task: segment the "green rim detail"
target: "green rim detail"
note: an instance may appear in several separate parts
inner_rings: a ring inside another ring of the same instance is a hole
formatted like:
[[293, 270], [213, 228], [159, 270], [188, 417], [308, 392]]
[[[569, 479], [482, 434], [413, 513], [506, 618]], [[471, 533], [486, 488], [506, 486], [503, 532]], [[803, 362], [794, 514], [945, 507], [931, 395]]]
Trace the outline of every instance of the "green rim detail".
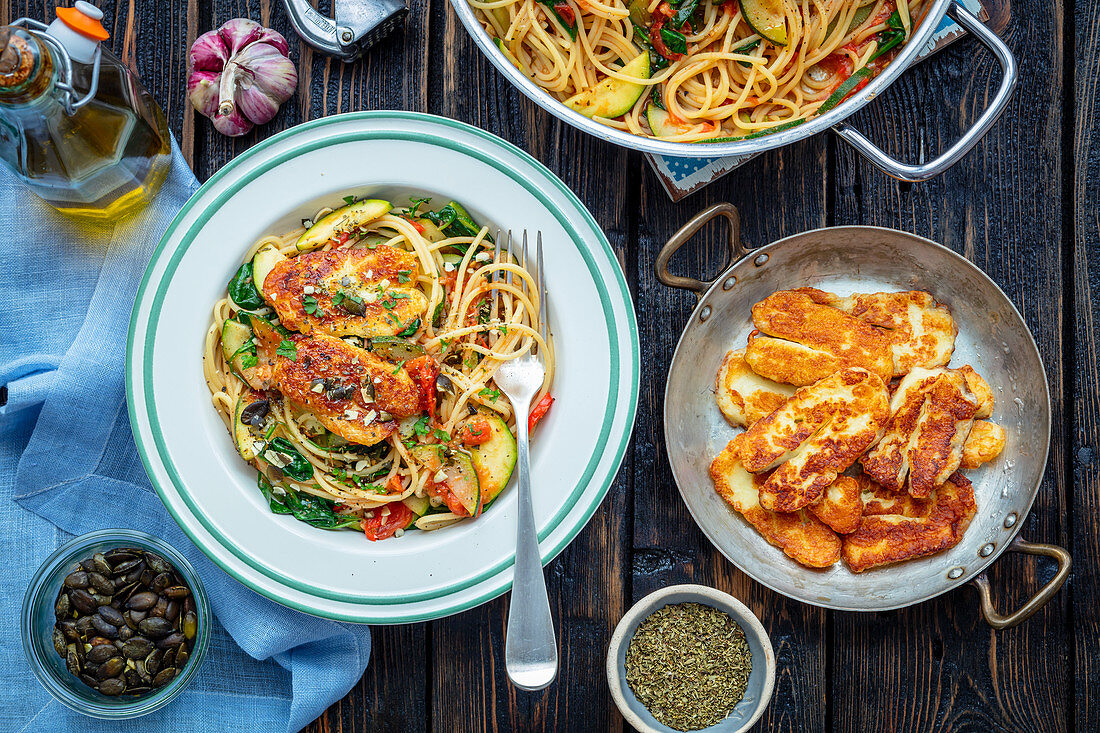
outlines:
[[[606, 237], [586, 208], [562, 182], [534, 158], [497, 137], [463, 123], [424, 114], [400, 112], [360, 112], [320, 119], [285, 131], [256, 146], [222, 168], [188, 202], [172, 222], [157, 247], [139, 287], [128, 335], [127, 386], [131, 424], [136, 426], [134, 355], [139, 303], [144, 299], [154, 268], [172, 236], [206, 190], [263, 149], [315, 127], [341, 123], [349, 119], [409, 119], [454, 127], [490, 142], [523, 159], [570, 200], [595, 235], [610, 263], [628, 316], [632, 367], [626, 428], [615, 451], [616, 470], [611, 471], [581, 519], [558, 544], [542, 553], [544, 565], [560, 552], [587, 523], [605, 497], [625, 453], [636, 412], [639, 378], [639, 349], [635, 314], [626, 284]], [[600, 274], [581, 236], [532, 181], [496, 159], [446, 138], [427, 133], [392, 131], [356, 131], [334, 136], [298, 147], [268, 161], [222, 193], [191, 226], [160, 277], [148, 323], [156, 323], [167, 284], [197, 232], [205, 225], [212, 212], [254, 178], [301, 154], [334, 144], [365, 139], [401, 139], [446, 147], [481, 160], [519, 183], [552, 213], [567, 232], [598, 284]], [[431, 600], [464, 590], [492, 578], [515, 563], [511, 556], [474, 577], [426, 592], [396, 596], [353, 595], [316, 588], [264, 566], [229, 542], [194, 504], [166, 450], [153, 398], [152, 360], [147, 360], [143, 371], [145, 406], [157, 451], [177, 491], [196, 519], [222, 546], [253, 569], [290, 588], [316, 597], [364, 606], [389, 605]], [[554, 531], [574, 507], [602, 459], [616, 410], [619, 385], [620, 356], [612, 309], [606, 291], [598, 289], [605, 317], [611, 349], [611, 386], [599, 441], [579, 483], [539, 537], [543, 539]], [[508, 590], [510, 582], [457, 606], [405, 616], [373, 618], [368, 614], [345, 614], [318, 610], [259, 587], [209, 552], [211, 559], [240, 582], [289, 607], [342, 620], [404, 623], [438, 617], [472, 608]], [[165, 499], [161, 486], [151, 481], [174, 518], [197, 545], [199, 540]], [[134, 436], [149, 478], [154, 474], [144, 441], [135, 426]], [[156, 330], [148, 328], [144, 345], [146, 354], [151, 354]]]

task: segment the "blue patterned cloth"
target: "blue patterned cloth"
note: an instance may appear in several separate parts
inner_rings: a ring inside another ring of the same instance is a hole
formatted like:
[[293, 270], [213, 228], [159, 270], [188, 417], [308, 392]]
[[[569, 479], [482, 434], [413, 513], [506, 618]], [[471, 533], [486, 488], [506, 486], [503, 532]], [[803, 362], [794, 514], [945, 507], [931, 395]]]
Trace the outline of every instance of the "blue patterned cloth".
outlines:
[[[0, 662], [5, 680], [0, 697], [0, 731], [86, 732], [182, 731], [299, 731], [360, 679], [371, 653], [368, 627], [319, 619], [285, 608], [254, 593], [215, 567], [175, 525], [149, 484], [136, 451], [129, 426], [123, 383], [126, 334], [135, 292], [149, 258], [165, 227], [199, 185], [175, 146], [172, 174], [151, 206], [116, 226], [82, 226], [54, 211], [24, 189], [8, 171], [0, 169], [0, 384], [6, 387], [8, 401], [0, 409], [0, 554], [6, 567], [0, 578]], [[185, 691], [166, 708], [134, 721], [106, 722], [83, 717], [54, 701], [33, 676], [20, 642], [19, 621], [22, 598], [33, 573], [50, 554], [73, 535], [104, 528], [136, 528], [164, 538], [191, 561], [204, 581], [216, 618], [203, 668]]]

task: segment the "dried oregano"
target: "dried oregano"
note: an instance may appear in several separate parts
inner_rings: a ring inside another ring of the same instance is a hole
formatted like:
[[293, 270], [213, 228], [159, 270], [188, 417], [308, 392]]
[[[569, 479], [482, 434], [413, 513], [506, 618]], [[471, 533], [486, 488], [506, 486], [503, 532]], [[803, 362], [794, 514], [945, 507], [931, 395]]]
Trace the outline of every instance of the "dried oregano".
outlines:
[[629, 644], [626, 657], [626, 677], [631, 690], [657, 720], [674, 729], [684, 731], [705, 728], [723, 720], [743, 698], [751, 668], [751, 653], [742, 628], [725, 613], [712, 607], [696, 603], [682, 603], [658, 609], [640, 624]]

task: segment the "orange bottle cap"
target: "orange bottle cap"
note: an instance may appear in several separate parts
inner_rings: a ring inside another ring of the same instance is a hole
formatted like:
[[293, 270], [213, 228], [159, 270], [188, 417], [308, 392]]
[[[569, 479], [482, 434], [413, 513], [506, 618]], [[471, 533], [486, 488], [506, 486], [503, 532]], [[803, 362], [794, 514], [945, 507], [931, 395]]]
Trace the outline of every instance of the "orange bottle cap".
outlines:
[[99, 18], [92, 17], [84, 12], [78, 7], [57, 7], [56, 12], [57, 18], [78, 33], [97, 41], [104, 41], [109, 38], [109, 34], [103, 26]]

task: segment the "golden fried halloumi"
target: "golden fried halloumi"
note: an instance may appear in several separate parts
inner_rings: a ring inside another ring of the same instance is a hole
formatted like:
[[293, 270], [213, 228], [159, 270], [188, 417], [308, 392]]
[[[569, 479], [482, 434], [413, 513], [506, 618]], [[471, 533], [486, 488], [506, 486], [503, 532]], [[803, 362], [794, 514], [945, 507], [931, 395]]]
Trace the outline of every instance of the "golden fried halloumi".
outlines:
[[753, 371], [745, 360], [745, 349], [730, 351], [725, 357], [717, 375], [715, 393], [718, 406], [729, 423], [735, 426], [748, 427], [776, 409], [794, 394], [796, 388], [788, 384], [781, 384], [760, 376]]
[[848, 476], [839, 476], [826, 490], [819, 501], [806, 507], [811, 513], [839, 534], [849, 534], [859, 526], [863, 511], [862, 487], [856, 479]]
[[801, 288], [796, 290], [778, 291], [752, 307], [753, 322], [757, 330], [750, 336], [745, 358], [754, 372], [774, 381], [802, 386], [810, 385], [843, 368], [862, 367], [888, 382], [894, 371], [889, 339], [883, 331], [835, 307], [838, 296], [812, 288]]
[[889, 416], [887, 391], [882, 379], [863, 368], [846, 368], [808, 387], [801, 388], [779, 408], [753, 425], [744, 435], [740, 456], [746, 469], [754, 473], [773, 470], [761, 486], [760, 501], [766, 509], [779, 512], [795, 511], [817, 501], [827, 487], [875, 441]]
[[844, 559], [853, 572], [859, 573], [871, 568], [917, 558], [954, 547], [961, 539], [977, 509], [971, 482], [956, 472], [926, 500], [915, 499], [903, 493], [890, 492], [866, 478], [864, 485], [864, 515], [856, 531], [843, 537], [842, 542]]
[[257, 318], [253, 326], [257, 339], [257, 354], [261, 364], [269, 367], [271, 385], [293, 403], [311, 412], [328, 430], [353, 443], [367, 446], [377, 444], [396, 430], [395, 418], [420, 414], [420, 393], [408, 373], [370, 352], [350, 345], [342, 340], [321, 333], [280, 335]]
[[738, 456], [738, 446], [743, 434], [733, 439], [711, 464], [710, 471], [717, 493], [762, 534], [765, 539], [800, 564], [814, 568], [828, 567], [836, 563], [840, 556], [841, 542], [837, 535], [824, 523], [806, 510], [790, 513], [776, 513], [763, 508], [759, 502], [759, 485], [761, 478], [745, 470]]
[[271, 270], [261, 285], [262, 294], [278, 314], [281, 322], [288, 329], [305, 333], [316, 331], [333, 336], [351, 336], [370, 337], [395, 335], [423, 316], [428, 303], [426, 295], [414, 286], [418, 275], [418, 258], [411, 252], [380, 244], [374, 249], [347, 249], [310, 252], [279, 261]]
[[980, 379], [972, 369], [922, 368], [917, 366], [903, 379], [890, 399], [890, 419], [880, 440], [861, 460], [863, 470], [883, 486], [894, 491], [908, 490], [914, 498], [927, 498], [935, 487], [943, 483], [961, 464], [964, 446], [979, 408], [979, 399], [970, 388], [968, 380]]
[[1000, 425], [984, 420], [976, 420], [963, 446], [960, 468], [969, 469], [975, 469], [997, 457], [1003, 451], [1006, 441], [1005, 431]]
[[889, 342], [893, 363], [893, 377], [903, 376], [915, 367], [929, 368], [947, 365], [953, 353], [957, 328], [949, 309], [935, 300], [930, 293], [922, 291], [887, 292], [854, 295], [846, 298], [837, 297], [833, 304], [846, 313], [882, 330]]

